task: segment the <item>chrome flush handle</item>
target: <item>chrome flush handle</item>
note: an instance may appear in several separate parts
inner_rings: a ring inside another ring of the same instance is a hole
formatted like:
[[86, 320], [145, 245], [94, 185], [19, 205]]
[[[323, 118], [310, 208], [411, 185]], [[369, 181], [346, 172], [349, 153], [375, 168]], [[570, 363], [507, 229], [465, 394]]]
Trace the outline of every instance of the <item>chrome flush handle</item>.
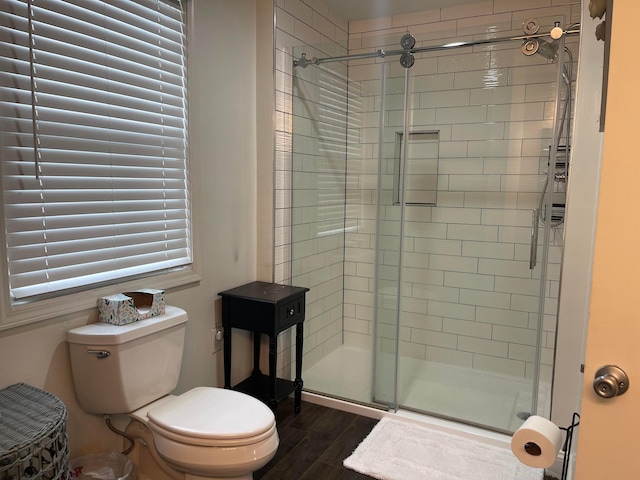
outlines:
[[96, 355], [98, 359], [104, 359], [109, 357], [110, 356], [110, 352], [105, 350], [87, 350], [87, 353], [90, 354]]

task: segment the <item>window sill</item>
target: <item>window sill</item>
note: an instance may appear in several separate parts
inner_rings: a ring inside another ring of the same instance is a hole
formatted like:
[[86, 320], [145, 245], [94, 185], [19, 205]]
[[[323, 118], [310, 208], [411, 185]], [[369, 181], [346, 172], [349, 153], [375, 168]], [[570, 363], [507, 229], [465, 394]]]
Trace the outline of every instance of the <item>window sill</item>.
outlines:
[[19, 305], [12, 305], [7, 308], [3, 305], [0, 323], [0, 331], [34, 323], [89, 309], [97, 308], [97, 298], [114, 294], [144, 288], [155, 288], [165, 290], [198, 282], [202, 279], [193, 268], [182, 270], [103, 287]]

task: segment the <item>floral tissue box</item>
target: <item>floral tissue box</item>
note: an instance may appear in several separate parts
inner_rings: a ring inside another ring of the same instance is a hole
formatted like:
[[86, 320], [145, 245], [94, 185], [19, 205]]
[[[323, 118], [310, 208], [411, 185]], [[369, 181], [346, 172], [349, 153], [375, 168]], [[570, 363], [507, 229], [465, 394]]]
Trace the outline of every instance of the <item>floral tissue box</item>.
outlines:
[[165, 302], [163, 290], [148, 289], [143, 289], [135, 291], [122, 293], [99, 298], [98, 302], [99, 318], [100, 322], [116, 325], [124, 325], [137, 321], [160, 315], [165, 313]]

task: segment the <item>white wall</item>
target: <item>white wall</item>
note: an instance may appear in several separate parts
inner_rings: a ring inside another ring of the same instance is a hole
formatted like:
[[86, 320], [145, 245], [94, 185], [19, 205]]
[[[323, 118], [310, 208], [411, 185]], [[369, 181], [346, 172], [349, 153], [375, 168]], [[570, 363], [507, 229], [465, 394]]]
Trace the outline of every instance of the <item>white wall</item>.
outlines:
[[[210, 331], [214, 325], [214, 304], [218, 292], [254, 280], [256, 275], [256, 157], [256, 0], [215, 1], [194, 0], [195, 13], [189, 26], [193, 34], [189, 41], [190, 69], [190, 138], [194, 211], [193, 224], [196, 233], [201, 279], [199, 283], [167, 292], [167, 303], [186, 309], [190, 318], [187, 328], [186, 346], [178, 392], [200, 385], [222, 385], [222, 352], [211, 355]], [[20, 381], [51, 392], [61, 398], [68, 408], [68, 433], [72, 457], [91, 452], [121, 449], [122, 441], [107, 429], [101, 417], [86, 415], [76, 402], [64, 332], [74, 327], [97, 321], [97, 311], [93, 309], [44, 322], [0, 332], [0, 389]], [[238, 380], [250, 371], [250, 348], [246, 334], [234, 332], [234, 380]]]
[[572, 165], [568, 188], [569, 208], [567, 213], [560, 301], [552, 410], [552, 420], [559, 425], [566, 426], [571, 422], [572, 413], [579, 410], [582, 376], [579, 365], [584, 361], [584, 348], [590, 296], [592, 263], [595, 238], [595, 230], [603, 134], [599, 132], [604, 44], [595, 38], [595, 28], [600, 21], [589, 18], [588, 0], [583, 0], [582, 29], [579, 66], [576, 91], [576, 119], [574, 123]]

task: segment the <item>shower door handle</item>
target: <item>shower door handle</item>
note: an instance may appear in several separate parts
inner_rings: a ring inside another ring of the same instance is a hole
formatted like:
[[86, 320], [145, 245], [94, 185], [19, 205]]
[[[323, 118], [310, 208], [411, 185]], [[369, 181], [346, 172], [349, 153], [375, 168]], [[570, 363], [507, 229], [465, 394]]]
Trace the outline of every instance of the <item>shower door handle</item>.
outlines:
[[536, 207], [532, 212], [531, 238], [530, 257], [529, 268], [533, 270], [535, 268], [537, 261], [537, 251], [538, 235], [539, 215], [539, 211]]

